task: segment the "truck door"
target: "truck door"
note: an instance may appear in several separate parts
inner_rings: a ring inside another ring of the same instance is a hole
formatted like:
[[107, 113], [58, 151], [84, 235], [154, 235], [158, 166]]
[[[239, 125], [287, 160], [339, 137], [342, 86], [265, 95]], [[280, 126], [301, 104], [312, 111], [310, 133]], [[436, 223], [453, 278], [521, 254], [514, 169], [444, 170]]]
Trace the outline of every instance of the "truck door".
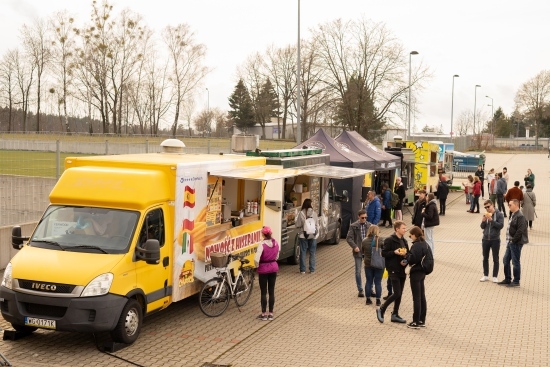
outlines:
[[162, 208], [155, 208], [148, 211], [143, 220], [139, 234], [138, 243], [141, 247], [148, 239], [158, 239], [161, 251], [159, 264], [148, 264], [143, 261], [138, 261], [136, 264], [137, 288], [142, 290], [145, 294], [147, 306], [147, 313], [167, 307], [172, 291], [170, 264], [170, 247], [166, 237], [165, 212]]

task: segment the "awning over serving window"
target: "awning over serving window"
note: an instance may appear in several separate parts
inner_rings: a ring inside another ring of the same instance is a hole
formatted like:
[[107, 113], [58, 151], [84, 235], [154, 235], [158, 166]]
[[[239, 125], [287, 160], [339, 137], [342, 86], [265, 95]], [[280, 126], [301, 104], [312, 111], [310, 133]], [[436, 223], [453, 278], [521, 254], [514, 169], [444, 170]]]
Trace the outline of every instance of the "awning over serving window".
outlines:
[[360, 176], [373, 172], [372, 170], [367, 170], [361, 169], [322, 165], [297, 168], [282, 168], [282, 166], [271, 165], [263, 166], [245, 167], [236, 169], [228, 170], [211, 171], [210, 175], [227, 178], [243, 179], [261, 181], [265, 181], [302, 175], [331, 178], [336, 179], [342, 179]]
[[366, 175], [367, 174], [373, 172], [373, 170], [369, 170], [353, 168], [342, 167], [336, 166], [328, 166], [317, 166], [309, 170], [304, 174], [310, 176], [324, 177], [336, 179], [344, 179], [349, 178]]
[[283, 168], [282, 166], [272, 165], [268, 165], [264, 166], [258, 166], [238, 168], [229, 170], [222, 170], [209, 172], [210, 175], [227, 178], [243, 179], [259, 181], [265, 181], [301, 175], [307, 173], [310, 169], [302, 168]]

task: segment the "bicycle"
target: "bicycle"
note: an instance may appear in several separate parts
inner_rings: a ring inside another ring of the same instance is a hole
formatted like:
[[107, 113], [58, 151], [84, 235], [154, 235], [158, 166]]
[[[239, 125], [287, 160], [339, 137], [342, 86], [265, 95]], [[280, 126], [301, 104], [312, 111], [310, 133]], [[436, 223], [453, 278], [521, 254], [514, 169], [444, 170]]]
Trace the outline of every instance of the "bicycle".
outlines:
[[[211, 256], [212, 264], [216, 269], [216, 277], [209, 280], [202, 286], [199, 297], [199, 305], [202, 312], [209, 317], [216, 317], [221, 315], [227, 308], [232, 297], [234, 300], [240, 312], [240, 306], [244, 306], [249, 299], [251, 294], [254, 282], [254, 266], [243, 266], [249, 263], [249, 259], [244, 259], [245, 256], [217, 254], [213, 253]], [[228, 265], [234, 261], [239, 261], [240, 264], [228, 271]]]

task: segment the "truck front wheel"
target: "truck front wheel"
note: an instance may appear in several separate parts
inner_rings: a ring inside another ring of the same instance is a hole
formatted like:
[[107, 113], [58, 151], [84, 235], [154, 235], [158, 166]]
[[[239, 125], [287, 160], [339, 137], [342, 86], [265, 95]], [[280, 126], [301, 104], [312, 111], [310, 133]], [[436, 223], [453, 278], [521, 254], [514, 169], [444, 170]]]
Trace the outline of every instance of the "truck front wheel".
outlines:
[[330, 241], [329, 244], [335, 244], [333, 245], [339, 244], [340, 240], [341, 232], [341, 222], [339, 222], [333, 236]]
[[142, 326], [142, 310], [138, 301], [134, 299], [129, 299], [122, 311], [118, 322], [114, 330], [111, 331], [111, 336], [113, 341], [127, 344], [131, 344], [137, 340]]
[[18, 332], [26, 334], [30, 334], [37, 330], [37, 329], [38, 328], [29, 326], [16, 324], [12, 324], [12, 327]]

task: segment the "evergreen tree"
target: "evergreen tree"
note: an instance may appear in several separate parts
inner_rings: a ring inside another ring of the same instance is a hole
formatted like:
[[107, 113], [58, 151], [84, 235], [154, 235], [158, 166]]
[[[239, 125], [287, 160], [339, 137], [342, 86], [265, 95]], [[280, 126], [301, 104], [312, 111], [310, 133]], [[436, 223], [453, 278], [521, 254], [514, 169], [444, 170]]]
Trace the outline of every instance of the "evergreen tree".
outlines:
[[231, 109], [228, 114], [238, 129], [245, 132], [251, 127], [255, 125], [253, 108], [250, 95], [242, 79], [240, 79], [233, 93], [229, 98], [229, 105]]
[[256, 112], [256, 119], [262, 128], [262, 138], [266, 139], [265, 138], [265, 127], [266, 123], [270, 122], [272, 117], [276, 117], [278, 108], [278, 99], [272, 84], [269, 77], [262, 86], [257, 102], [255, 110]]
[[337, 108], [336, 122], [351, 131], [356, 131], [365, 138], [371, 140], [377, 140], [382, 133], [381, 129], [385, 123], [383, 120], [377, 118], [378, 112], [375, 106], [370, 92], [366, 86], [363, 79], [352, 76], [349, 81], [347, 87], [343, 100], [338, 103]]

